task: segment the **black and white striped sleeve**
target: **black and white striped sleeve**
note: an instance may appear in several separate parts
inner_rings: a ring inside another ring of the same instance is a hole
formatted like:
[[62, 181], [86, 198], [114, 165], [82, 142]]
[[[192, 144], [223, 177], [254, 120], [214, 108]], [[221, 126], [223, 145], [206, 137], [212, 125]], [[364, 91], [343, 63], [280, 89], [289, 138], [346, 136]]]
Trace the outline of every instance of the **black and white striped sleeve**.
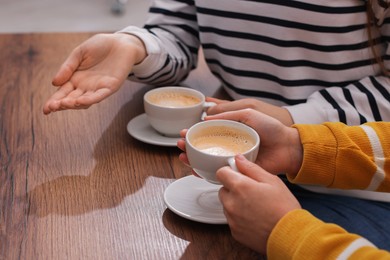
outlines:
[[187, 0], [175, 0], [167, 1], [155, 0], [149, 10], [148, 18], [144, 28], [140, 28], [132, 26], [126, 28], [119, 32], [134, 34], [143, 40], [147, 50], [148, 56], [141, 64], [134, 66], [132, 74], [128, 76], [133, 80], [158, 86], [163, 85], [176, 84], [185, 79], [190, 71], [196, 67], [199, 44], [199, 38], [195, 7], [193, 1]]

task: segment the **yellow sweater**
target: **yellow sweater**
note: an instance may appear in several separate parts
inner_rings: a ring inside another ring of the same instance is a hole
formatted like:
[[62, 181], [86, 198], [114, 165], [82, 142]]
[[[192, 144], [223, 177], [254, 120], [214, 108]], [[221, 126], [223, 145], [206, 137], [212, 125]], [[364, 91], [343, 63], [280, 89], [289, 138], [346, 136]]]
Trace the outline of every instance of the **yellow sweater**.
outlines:
[[[375, 122], [357, 126], [347, 126], [341, 123], [325, 123], [321, 125], [294, 125], [299, 131], [304, 150], [303, 163], [301, 169], [295, 178], [288, 174], [286, 175], [292, 183], [321, 185], [332, 188], [368, 190], [374, 193], [378, 191], [385, 192], [390, 192], [390, 122]], [[268, 259], [390, 259], [390, 252], [378, 249], [367, 240], [355, 234], [349, 233], [337, 225], [325, 223], [315, 217], [305, 210], [296, 210], [289, 213], [280, 220], [272, 232], [268, 241], [267, 250]], [[348, 173], [354, 172], [353, 176]]]

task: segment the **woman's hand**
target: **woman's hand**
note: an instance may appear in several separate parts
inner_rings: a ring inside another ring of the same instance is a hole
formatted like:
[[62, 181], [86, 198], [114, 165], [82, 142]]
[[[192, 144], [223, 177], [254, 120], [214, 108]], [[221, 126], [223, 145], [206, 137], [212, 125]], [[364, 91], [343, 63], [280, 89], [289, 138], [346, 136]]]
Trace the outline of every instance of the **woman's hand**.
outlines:
[[[183, 151], [179, 156], [179, 160], [183, 162], [186, 166], [191, 167], [187, 156], [185, 152], [186, 151], [185, 146], [185, 137], [188, 129], [183, 129], [180, 133], [181, 138], [182, 139], [178, 140], [177, 145], [178, 148]], [[192, 169], [192, 174], [196, 176], [202, 178], [193, 170]]]
[[208, 109], [207, 114], [209, 115], [213, 115], [229, 111], [241, 110], [242, 109], [250, 108], [268, 115], [278, 120], [287, 126], [291, 126], [294, 122], [290, 114], [287, 109], [269, 104], [253, 98], [249, 98], [232, 101], [223, 100], [211, 97], [207, 97], [206, 100], [209, 102], [213, 102], [218, 105], [212, 107]]
[[101, 101], [115, 92], [119, 89], [132, 70], [133, 65], [142, 61], [146, 56], [146, 51], [142, 41], [138, 38], [132, 35], [119, 33], [115, 34], [98, 34], [92, 37], [74, 49], [66, 60], [62, 65], [54, 78], [52, 84], [59, 88], [48, 100], [42, 109], [45, 114], [61, 110], [70, 109], [85, 109], [92, 105]]
[[223, 186], [219, 192], [219, 197], [224, 208], [224, 212], [234, 238], [241, 243], [265, 255], [266, 251], [267, 241], [273, 229], [280, 219], [292, 210], [301, 208], [300, 204], [279, 177], [272, 175], [257, 165], [248, 161], [242, 154], [235, 157], [237, 168], [241, 173], [234, 171], [228, 166], [222, 168], [217, 171], [217, 177]]

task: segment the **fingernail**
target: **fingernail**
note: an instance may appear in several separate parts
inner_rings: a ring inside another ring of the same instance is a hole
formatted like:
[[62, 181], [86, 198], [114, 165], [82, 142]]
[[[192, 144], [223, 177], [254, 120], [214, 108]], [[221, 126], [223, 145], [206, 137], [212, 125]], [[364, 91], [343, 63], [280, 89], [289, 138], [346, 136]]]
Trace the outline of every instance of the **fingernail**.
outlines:
[[243, 161], [247, 159], [241, 154], [237, 154], [235, 158], [237, 160]]

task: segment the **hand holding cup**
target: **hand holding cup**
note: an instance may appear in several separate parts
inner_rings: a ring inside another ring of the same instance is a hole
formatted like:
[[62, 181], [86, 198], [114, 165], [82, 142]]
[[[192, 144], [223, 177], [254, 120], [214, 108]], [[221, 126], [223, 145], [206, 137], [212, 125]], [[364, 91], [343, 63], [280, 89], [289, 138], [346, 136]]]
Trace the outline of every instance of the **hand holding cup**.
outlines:
[[[261, 145], [255, 163], [259, 165], [267, 171], [274, 174], [285, 173], [297, 173], [301, 166], [303, 158], [302, 157], [302, 145], [300, 142], [299, 134], [296, 128], [287, 127], [276, 119], [259, 112], [252, 109], [242, 109], [244, 110], [231, 111], [206, 117], [205, 121], [224, 120], [228, 120], [240, 122], [254, 129], [259, 135], [261, 139]], [[184, 152], [179, 157], [180, 160], [189, 166], [188, 155], [186, 149], [186, 143], [184, 139], [178, 140], [177, 146]], [[180, 135], [185, 138], [187, 134], [187, 130], [183, 130]]]

